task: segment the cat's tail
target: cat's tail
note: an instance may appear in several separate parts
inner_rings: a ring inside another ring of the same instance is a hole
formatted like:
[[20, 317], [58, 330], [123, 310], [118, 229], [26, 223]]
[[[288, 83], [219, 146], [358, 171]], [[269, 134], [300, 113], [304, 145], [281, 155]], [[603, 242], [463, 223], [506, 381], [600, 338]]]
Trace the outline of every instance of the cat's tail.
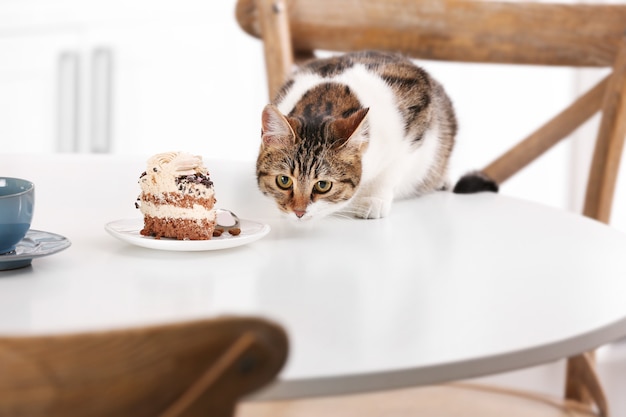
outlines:
[[488, 176], [482, 172], [478, 171], [472, 171], [462, 176], [457, 182], [453, 189], [453, 193], [462, 194], [468, 194], [482, 192], [498, 192], [499, 188], [498, 184]]

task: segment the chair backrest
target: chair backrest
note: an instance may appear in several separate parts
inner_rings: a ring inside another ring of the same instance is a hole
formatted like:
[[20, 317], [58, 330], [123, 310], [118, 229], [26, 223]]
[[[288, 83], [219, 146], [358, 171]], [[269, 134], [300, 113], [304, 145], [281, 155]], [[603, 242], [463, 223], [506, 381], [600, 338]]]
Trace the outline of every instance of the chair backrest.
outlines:
[[57, 335], [0, 338], [0, 416], [65, 417], [111, 416], [120, 417], [190, 417], [195, 416], [232, 417], [238, 401], [242, 396], [269, 383], [283, 366], [287, 356], [287, 337], [281, 326], [263, 319], [251, 317], [225, 317], [211, 319], [108, 331]]
[[334, 0], [238, 0], [236, 16], [240, 26], [251, 35], [263, 39], [270, 97], [275, 95], [294, 64], [301, 59], [310, 58], [316, 50], [344, 52], [367, 49], [374, 49], [400, 52], [412, 58], [464, 62], [499, 63], [585, 67], [613, 67], [612, 74], [506, 153], [480, 171], [498, 183], [502, 183], [575, 130], [599, 110], [603, 113], [590, 172], [583, 214], [604, 222], [609, 221], [615, 186], [626, 130], [626, 5], [542, 3], [471, 0], [366, 0], [338, 2]]
[[[249, 34], [263, 40], [269, 95], [273, 98], [296, 62], [313, 57], [316, 50], [343, 52], [370, 49], [400, 52], [412, 58], [460, 62], [571, 66], [576, 67], [612, 67], [611, 74], [561, 112], [480, 171], [499, 184], [505, 181], [575, 130], [597, 112], [601, 110], [602, 116], [587, 184], [583, 214], [603, 222], [609, 221], [618, 171], [626, 132], [626, 5], [597, 4], [590, 0], [587, 4], [541, 3], [526, 1], [452, 0], [237, 0], [236, 15], [239, 25]], [[604, 402], [600, 390], [594, 388], [592, 367], [587, 366], [587, 356], [580, 356], [569, 360], [566, 396], [573, 399], [583, 399], [590, 392], [599, 408]]]

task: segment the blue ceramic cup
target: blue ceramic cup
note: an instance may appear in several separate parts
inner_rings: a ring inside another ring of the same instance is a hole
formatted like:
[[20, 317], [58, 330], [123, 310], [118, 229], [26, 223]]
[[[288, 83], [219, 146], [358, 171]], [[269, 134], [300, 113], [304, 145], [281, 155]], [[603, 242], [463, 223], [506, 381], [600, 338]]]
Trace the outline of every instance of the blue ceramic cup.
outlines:
[[23, 239], [30, 227], [33, 216], [34, 206], [34, 183], [23, 179], [4, 177], [0, 177], [0, 255], [12, 252], [18, 243]]

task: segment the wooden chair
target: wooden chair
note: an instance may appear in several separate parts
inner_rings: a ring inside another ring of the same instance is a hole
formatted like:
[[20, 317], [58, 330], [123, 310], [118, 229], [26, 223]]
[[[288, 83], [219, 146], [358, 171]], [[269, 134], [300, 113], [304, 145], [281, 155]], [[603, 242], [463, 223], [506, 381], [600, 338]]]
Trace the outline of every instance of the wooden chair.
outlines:
[[0, 416], [57, 417], [191, 417], [195, 416], [230, 417], [234, 415], [236, 403], [244, 395], [263, 386], [272, 380], [284, 364], [287, 354], [287, 338], [281, 326], [262, 319], [249, 317], [225, 317], [172, 324], [97, 332], [40, 336], [0, 337]]
[[[239, 0], [236, 9], [237, 22], [247, 33], [263, 41], [270, 97], [274, 96], [294, 64], [312, 57], [317, 50], [344, 52], [368, 49], [397, 51], [413, 58], [459, 62], [492, 63], [612, 68], [611, 74], [534, 132], [480, 171], [500, 185], [575, 130], [599, 110], [602, 116], [589, 176], [583, 212], [587, 216], [608, 224], [626, 129], [626, 5], [568, 4], [474, 0]], [[593, 353], [583, 353], [568, 360], [564, 400], [556, 402], [552, 400], [531, 401], [527, 394], [471, 388], [465, 385], [451, 385], [440, 387], [437, 395], [429, 388], [375, 397], [387, 404], [408, 404], [399, 415], [412, 415], [412, 410], [428, 416], [473, 415], [540, 415], [539, 408], [551, 416], [594, 415], [607, 416], [609, 412], [603, 392], [594, 370]], [[312, 400], [299, 404], [280, 404], [289, 416], [330, 415], [330, 409], [342, 410], [341, 415], [370, 416], [378, 409], [363, 396], [356, 396], [346, 399]], [[492, 409], [496, 397], [516, 406], [517, 414], [512, 410]], [[439, 395], [447, 401], [429, 401]]]

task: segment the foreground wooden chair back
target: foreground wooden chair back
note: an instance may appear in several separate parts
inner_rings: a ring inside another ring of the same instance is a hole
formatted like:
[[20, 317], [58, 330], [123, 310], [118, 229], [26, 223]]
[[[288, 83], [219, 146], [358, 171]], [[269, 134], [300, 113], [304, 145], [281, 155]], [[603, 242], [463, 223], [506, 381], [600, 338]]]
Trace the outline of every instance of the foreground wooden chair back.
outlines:
[[[348, 1], [324, 0], [238, 0], [236, 16], [240, 26], [249, 34], [263, 40], [269, 95], [273, 98], [295, 63], [314, 56], [316, 50], [343, 52], [370, 49], [400, 52], [413, 58], [459, 62], [492, 63], [612, 68], [611, 74], [510, 150], [481, 170], [486, 175], [500, 185], [572, 132], [600, 110], [602, 116], [588, 181], [583, 214], [603, 222], [609, 221], [626, 128], [626, 5], [576, 4], [463, 0], [370, 0]], [[589, 404], [601, 415], [607, 415], [608, 411], [602, 391], [593, 370], [593, 356], [588, 353], [569, 359], [566, 398], [579, 403]]]
[[28, 337], [0, 337], [0, 416], [59, 417], [192, 417], [196, 416], [229, 417], [234, 415], [236, 403], [242, 396], [267, 384], [274, 378], [285, 362], [287, 354], [287, 338], [281, 326], [258, 318], [231, 317], [102, 332]]

